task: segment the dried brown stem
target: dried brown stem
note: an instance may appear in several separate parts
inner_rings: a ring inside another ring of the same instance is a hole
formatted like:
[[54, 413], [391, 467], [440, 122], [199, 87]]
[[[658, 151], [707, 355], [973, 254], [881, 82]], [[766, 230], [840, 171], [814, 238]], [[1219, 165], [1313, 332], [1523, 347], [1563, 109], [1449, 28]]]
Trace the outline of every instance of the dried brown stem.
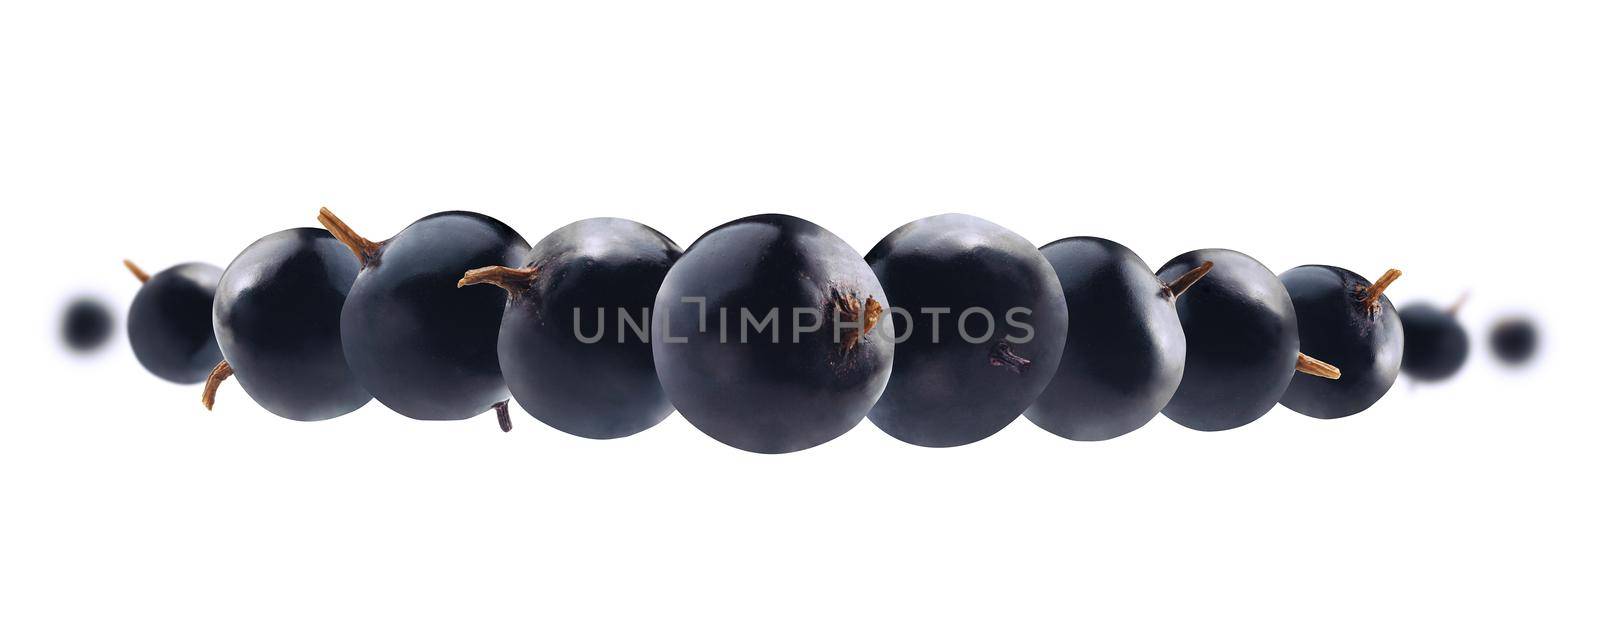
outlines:
[[1340, 370], [1335, 366], [1303, 354], [1298, 354], [1296, 366], [1296, 371], [1307, 374], [1332, 380], [1338, 380], [1341, 376]]
[[837, 292], [833, 295], [839, 319], [851, 323], [860, 323], [860, 328], [851, 328], [841, 335], [843, 349], [848, 352], [854, 348], [864, 336], [876, 326], [884, 312], [883, 306], [870, 295], [863, 304], [858, 297]]
[[490, 284], [503, 288], [510, 296], [516, 296], [529, 290], [539, 271], [537, 267], [515, 268], [500, 266], [491, 266], [468, 270], [457, 283], [458, 288], [478, 284]]
[[1181, 275], [1172, 281], [1164, 285], [1170, 298], [1175, 299], [1207, 274], [1214, 266], [1213, 261], [1206, 261], [1197, 267]]
[[148, 282], [151, 276], [130, 260], [124, 259], [122, 264], [142, 283]]
[[504, 400], [493, 405], [500, 428], [504, 432], [509, 433], [513, 427], [510, 416], [508, 400]]
[[1366, 289], [1363, 304], [1369, 313], [1375, 313], [1380, 307], [1383, 294], [1388, 287], [1403, 274], [1399, 269], [1389, 269]]
[[1470, 292], [1465, 290], [1452, 305], [1446, 309], [1446, 313], [1451, 316], [1456, 316], [1468, 300]]
[[212, 410], [215, 400], [216, 394], [221, 383], [233, 375], [234, 371], [229, 363], [224, 360], [217, 364], [206, 379], [201, 398], [202, 403], [208, 411]]
[[865, 334], [871, 332], [879, 321], [884, 310], [881, 304], [870, 296], [864, 304], [864, 311], [863, 326], [860, 333]]
[[338, 240], [349, 248], [356, 255], [363, 266], [368, 264], [377, 258], [382, 243], [374, 242], [369, 240], [357, 233], [328, 209], [324, 207], [319, 211], [318, 222]]

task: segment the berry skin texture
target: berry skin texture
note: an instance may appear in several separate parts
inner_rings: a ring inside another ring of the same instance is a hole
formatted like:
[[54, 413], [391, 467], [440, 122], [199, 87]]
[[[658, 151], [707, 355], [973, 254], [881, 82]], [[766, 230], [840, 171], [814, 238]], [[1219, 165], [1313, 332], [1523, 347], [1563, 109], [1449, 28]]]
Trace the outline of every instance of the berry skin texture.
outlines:
[[1420, 381], [1442, 381], [1455, 375], [1467, 360], [1470, 350], [1468, 334], [1457, 318], [1454, 309], [1444, 309], [1425, 302], [1414, 302], [1400, 309], [1399, 314], [1405, 337], [1401, 369], [1407, 375]]
[[364, 264], [351, 288], [341, 313], [341, 337], [346, 359], [357, 381], [381, 403], [406, 417], [422, 420], [459, 420], [476, 416], [507, 400], [509, 395], [500, 370], [496, 346], [505, 300], [505, 293], [493, 287], [457, 288], [457, 282], [466, 270], [486, 265], [525, 263], [530, 246], [512, 228], [493, 218], [473, 212], [449, 211], [425, 216], [382, 243], [365, 240], [324, 209], [321, 221], [333, 234], [354, 251]]
[[[261, 237], [238, 255], [223, 273], [212, 308], [213, 324], [227, 369], [254, 402], [278, 416], [299, 421], [318, 421], [350, 413], [366, 404], [372, 397], [358, 384], [345, 360], [340, 333], [341, 310], [361, 265], [354, 255], [328, 232], [322, 229], [294, 228]], [[207, 408], [220, 380], [208, 381]]]
[[657, 377], [649, 337], [649, 315], [664, 277], [683, 251], [675, 242], [648, 226], [620, 218], [595, 218], [575, 222], [553, 232], [533, 246], [528, 262], [520, 268], [491, 267], [467, 272], [459, 284], [494, 284], [508, 291], [498, 339], [498, 359], [506, 382], [517, 403], [539, 421], [571, 434], [594, 439], [623, 438], [658, 424], [674, 411]]
[[[1379, 287], [1357, 274], [1343, 268], [1319, 265], [1305, 265], [1286, 271], [1279, 277], [1293, 301], [1301, 350], [1337, 363], [1342, 376], [1333, 380], [1304, 373], [1296, 373], [1279, 403], [1298, 413], [1319, 419], [1334, 419], [1352, 415], [1368, 409], [1387, 393], [1398, 376], [1405, 339], [1398, 312]], [[1399, 276], [1399, 271], [1391, 270], [1379, 282], [1383, 288]]]
[[180, 384], [193, 384], [203, 381], [221, 356], [211, 321], [212, 298], [223, 271], [214, 265], [195, 262], [181, 264], [149, 276], [130, 263], [124, 263], [144, 282], [130, 306], [127, 323], [128, 336], [135, 355], [142, 366], [160, 378]]
[[79, 298], [72, 301], [62, 314], [61, 335], [64, 342], [72, 351], [82, 353], [94, 352], [106, 344], [113, 330], [114, 320], [108, 307], [98, 300], [89, 298]]
[[[951, 447], [973, 443], [993, 435], [1019, 417], [1049, 383], [1060, 362], [1068, 331], [1068, 306], [1054, 268], [1030, 241], [998, 225], [970, 215], [946, 214], [915, 220], [889, 233], [865, 257], [896, 309], [899, 341], [895, 347], [895, 364], [885, 391], [867, 417], [882, 430], [903, 442], [930, 447]], [[949, 310], [940, 315], [925, 313], [930, 309]], [[1018, 329], [1010, 320], [1032, 328]]]
[[1500, 320], [1491, 328], [1490, 343], [1492, 351], [1501, 362], [1512, 365], [1519, 365], [1528, 362], [1535, 355], [1538, 345], [1538, 330], [1532, 320], [1524, 317], [1514, 317]]
[[[1117, 242], [1093, 237], [1073, 237], [1051, 243], [1040, 249], [1058, 275], [1072, 318], [1065, 349], [1053, 379], [1024, 415], [1035, 424], [1061, 437], [1082, 441], [1108, 440], [1134, 431], [1154, 418], [1171, 399], [1183, 376], [1187, 341], [1173, 301], [1182, 292], [1177, 286], [1192, 286], [1194, 279], [1173, 287], [1161, 282], [1137, 254]], [[1209, 267], [1201, 266], [1197, 277], [1203, 277]]]
[[1236, 428], [1260, 418], [1275, 406], [1296, 372], [1299, 346], [1294, 307], [1287, 291], [1274, 273], [1247, 255], [1227, 249], [1203, 249], [1179, 255], [1158, 270], [1157, 277], [1168, 282], [1208, 261], [1214, 268], [1176, 300], [1176, 309], [1186, 337], [1185, 365], [1180, 385], [1162, 413], [1181, 425], [1201, 431], [1218, 431]]
[[[800, 451], [827, 442], [858, 425], [878, 398], [888, 380], [894, 352], [891, 321], [883, 291], [871, 269], [847, 243], [816, 224], [788, 215], [766, 214], [739, 219], [709, 231], [688, 248], [665, 277], [653, 308], [651, 341], [657, 372], [671, 402], [692, 425], [727, 445], [761, 454]], [[770, 314], [771, 323], [758, 328]]]

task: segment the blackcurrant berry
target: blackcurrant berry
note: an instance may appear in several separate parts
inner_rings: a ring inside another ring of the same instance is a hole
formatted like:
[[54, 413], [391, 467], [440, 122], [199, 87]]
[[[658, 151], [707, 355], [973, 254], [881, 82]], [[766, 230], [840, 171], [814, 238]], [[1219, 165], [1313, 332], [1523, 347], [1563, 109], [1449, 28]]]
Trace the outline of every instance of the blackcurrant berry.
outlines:
[[847, 243], [821, 227], [790, 215], [766, 214], [739, 219], [709, 231], [686, 250], [665, 277], [653, 308], [651, 340], [656, 368], [670, 401], [691, 424], [725, 444], [752, 452], [785, 453], [813, 447], [841, 435], [859, 423], [878, 398], [888, 379], [893, 356], [892, 321], [884, 312], [885, 295], [871, 269]]
[[1404, 335], [1404, 345], [1401, 366], [1402, 371], [1415, 379], [1425, 381], [1439, 381], [1451, 377], [1461, 369], [1470, 354], [1470, 342], [1467, 332], [1457, 318], [1457, 313], [1465, 297], [1449, 308], [1441, 308], [1426, 302], [1414, 302], [1400, 309], [1399, 313]]
[[1504, 363], [1516, 365], [1526, 363], [1535, 355], [1538, 345], [1538, 331], [1536, 325], [1529, 317], [1509, 317], [1496, 322], [1491, 329], [1490, 342], [1493, 353]]
[[221, 275], [221, 269], [213, 265], [195, 262], [176, 265], [151, 276], [128, 260], [123, 264], [143, 283], [130, 306], [127, 323], [129, 339], [136, 358], [150, 372], [171, 382], [191, 384], [203, 381], [221, 356], [211, 323], [211, 308], [214, 293]]
[[513, 399], [535, 418], [566, 433], [600, 439], [628, 436], [657, 424], [674, 411], [657, 377], [649, 338], [651, 310], [664, 277], [682, 252], [678, 245], [649, 226], [618, 218], [593, 218], [569, 224], [536, 243], [526, 264], [513, 267], [491, 266], [467, 271], [457, 286], [485, 283], [501, 287], [508, 293], [498, 339], [499, 364]]
[[530, 246], [512, 228], [489, 216], [465, 211], [440, 212], [421, 218], [385, 242], [372, 242], [356, 233], [325, 208], [318, 221], [356, 254], [363, 267], [349, 290], [341, 315], [341, 338], [346, 359], [358, 383], [383, 404], [407, 417], [425, 420], [455, 420], [469, 418], [495, 407], [505, 429], [509, 427], [504, 406], [509, 394], [501, 375], [496, 346], [506, 296], [494, 287], [457, 288], [456, 284], [466, 270], [485, 265], [525, 263]]
[[1091, 237], [1073, 237], [1051, 243], [1040, 249], [1058, 276], [1072, 317], [1064, 354], [1051, 382], [1024, 414], [1030, 421], [1057, 435], [1074, 440], [1097, 441], [1124, 435], [1146, 424], [1167, 405], [1183, 377], [1185, 357], [1185, 335], [1173, 302], [1212, 268], [1211, 262], [1203, 262], [1169, 282], [1160, 281], [1138, 254], [1113, 241]]
[[947, 213], [914, 221], [889, 233], [865, 257], [892, 302], [896, 331], [895, 364], [886, 389], [867, 417], [879, 428], [902, 441], [922, 446], [945, 447], [964, 445], [986, 438], [1013, 422], [1040, 395], [1060, 363], [1068, 332], [1068, 307], [1055, 271], [1039, 250], [1022, 236], [978, 217]]
[[69, 303], [62, 315], [61, 336], [66, 345], [73, 351], [85, 353], [97, 350], [106, 343], [112, 332], [114, 322], [111, 312], [107, 306], [99, 300], [91, 298], [78, 298]]
[[1214, 267], [1175, 301], [1186, 339], [1185, 365], [1180, 385], [1162, 413], [1183, 426], [1202, 431], [1221, 431], [1249, 424], [1267, 413], [1279, 401], [1297, 370], [1337, 379], [1338, 368], [1300, 353], [1294, 305], [1282, 282], [1268, 268], [1245, 254], [1221, 248], [1191, 251], [1172, 259], [1156, 273], [1164, 281], [1173, 281], [1210, 261]]
[[1340, 378], [1334, 380], [1310, 374], [1296, 374], [1279, 402], [1300, 414], [1323, 419], [1341, 418], [1361, 412], [1374, 404], [1389, 391], [1398, 375], [1405, 340], [1398, 312], [1383, 293], [1402, 273], [1391, 268], [1374, 283], [1346, 269], [1331, 266], [1305, 265], [1286, 271], [1279, 277], [1293, 301], [1301, 350], [1338, 363]]
[[201, 399], [210, 410], [219, 384], [231, 375], [257, 404], [277, 415], [294, 420], [315, 421], [347, 414], [366, 404], [372, 397], [358, 384], [345, 359], [340, 332], [341, 307], [362, 265], [339, 241], [323, 229], [295, 228], [270, 234], [249, 245], [223, 272], [213, 305], [213, 324], [224, 360], [214, 368]]

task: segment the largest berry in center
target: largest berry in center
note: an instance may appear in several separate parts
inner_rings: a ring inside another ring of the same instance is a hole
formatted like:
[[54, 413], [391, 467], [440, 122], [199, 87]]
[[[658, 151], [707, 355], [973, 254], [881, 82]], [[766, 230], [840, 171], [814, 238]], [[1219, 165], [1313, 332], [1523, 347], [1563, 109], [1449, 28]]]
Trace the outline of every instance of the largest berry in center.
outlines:
[[1010, 424], [1034, 402], [1055, 374], [1064, 350], [1068, 327], [1068, 308], [1058, 276], [1045, 256], [1027, 239], [996, 224], [969, 215], [945, 214], [910, 222], [887, 235], [865, 257], [894, 302], [898, 339], [896, 364], [887, 389], [868, 417], [879, 428], [904, 442], [929, 447], [959, 446], [982, 440]]
[[672, 404], [698, 429], [729, 446], [760, 453], [787, 453], [813, 447], [841, 435], [859, 423], [878, 398], [888, 381], [894, 348], [885, 295], [871, 269], [845, 241], [813, 223], [788, 215], [766, 214], [739, 219], [709, 231], [689, 247], [666, 275], [653, 308], [651, 340], [656, 370]]

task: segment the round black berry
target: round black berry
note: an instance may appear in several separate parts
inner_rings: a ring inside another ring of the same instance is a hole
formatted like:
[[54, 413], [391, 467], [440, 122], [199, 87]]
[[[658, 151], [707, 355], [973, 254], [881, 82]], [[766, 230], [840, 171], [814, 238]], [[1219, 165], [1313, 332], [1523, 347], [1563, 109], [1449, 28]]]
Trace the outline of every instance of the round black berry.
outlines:
[[537, 420], [573, 435], [601, 439], [629, 436], [657, 424], [674, 411], [657, 377], [649, 338], [651, 309], [666, 273], [682, 253], [677, 244], [648, 226], [618, 218], [595, 218], [568, 224], [535, 244], [525, 265], [491, 266], [468, 271], [457, 285], [494, 284], [508, 292], [498, 340], [499, 364], [513, 399]]
[[1307, 265], [1288, 270], [1280, 278], [1293, 301], [1301, 349], [1338, 363], [1341, 376], [1336, 380], [1305, 373], [1297, 373], [1279, 402], [1302, 415], [1325, 419], [1345, 417], [1365, 410], [1386, 394], [1398, 376], [1404, 341], [1399, 315], [1383, 292], [1401, 273], [1391, 268], [1375, 284], [1348, 270], [1333, 266]]
[[1467, 332], [1457, 318], [1458, 305], [1445, 309], [1426, 302], [1414, 302], [1400, 309], [1399, 313], [1404, 335], [1404, 345], [1401, 366], [1402, 371], [1413, 378], [1424, 381], [1438, 381], [1450, 378], [1458, 372], [1467, 360], [1470, 350], [1470, 342]]
[[217, 266], [196, 262], [184, 263], [150, 275], [129, 261], [124, 261], [125, 266], [143, 283], [130, 306], [127, 322], [129, 339], [136, 358], [148, 371], [166, 380], [183, 384], [191, 384], [203, 381], [222, 356], [210, 321], [213, 296], [222, 272]]
[[689, 247], [664, 278], [653, 309], [651, 340], [656, 368], [670, 401], [691, 424], [725, 444], [752, 452], [781, 453], [797, 451], [825, 443], [857, 425], [875, 403], [888, 380], [894, 349], [884, 293], [871, 269], [847, 243], [821, 227], [790, 215], [766, 214], [739, 219], [711, 230]]
[[298, 228], [276, 232], [255, 241], [235, 258], [222, 275], [213, 305], [213, 323], [224, 361], [218, 364], [209, 378], [201, 400], [209, 410], [220, 382], [232, 375], [254, 402], [276, 415], [295, 420], [316, 421], [344, 415], [363, 406], [372, 398], [355, 378], [345, 360], [340, 331], [340, 318], [345, 299], [362, 265], [338, 240], [322, 229]]
[[896, 331], [895, 362], [886, 390], [867, 416], [874, 424], [897, 439], [920, 446], [945, 447], [964, 445], [989, 437], [1018, 418], [1046, 387], [1061, 360], [1068, 333], [1068, 307], [1055, 271], [1039, 250], [1022, 236], [980, 218], [959, 214], [946, 214], [913, 221], [889, 233], [865, 256], [892, 303]]
[[97, 350], [107, 342], [112, 332], [114, 321], [111, 311], [105, 304], [97, 299], [84, 297], [73, 300], [62, 313], [61, 336], [65, 344], [73, 351], [86, 353]]
[[1174, 305], [1175, 300], [1213, 267], [1205, 261], [1167, 283], [1159, 279], [1136, 253], [1113, 241], [1091, 237], [1073, 237], [1051, 243], [1040, 249], [1058, 275], [1072, 318], [1064, 352], [1052, 381], [1024, 414], [1030, 421], [1057, 435], [1074, 440], [1097, 441], [1124, 435], [1146, 424], [1166, 406], [1183, 378], [1186, 339]]
[[319, 219], [330, 232], [354, 252], [363, 265], [348, 293], [341, 315], [341, 337], [345, 357], [357, 381], [380, 402], [407, 417], [425, 420], [460, 420], [496, 408], [506, 429], [504, 406], [509, 394], [501, 374], [497, 351], [499, 328], [505, 302], [504, 293], [495, 287], [457, 288], [457, 283], [465, 271], [486, 265], [525, 263], [530, 246], [511, 228], [490, 216], [464, 211], [441, 212], [419, 219], [383, 243], [365, 239], [324, 208]]
[[1495, 323], [1491, 330], [1490, 342], [1493, 353], [1505, 364], [1522, 364], [1532, 359], [1538, 348], [1538, 334], [1537, 325], [1528, 317], [1512, 317], [1503, 319]]

